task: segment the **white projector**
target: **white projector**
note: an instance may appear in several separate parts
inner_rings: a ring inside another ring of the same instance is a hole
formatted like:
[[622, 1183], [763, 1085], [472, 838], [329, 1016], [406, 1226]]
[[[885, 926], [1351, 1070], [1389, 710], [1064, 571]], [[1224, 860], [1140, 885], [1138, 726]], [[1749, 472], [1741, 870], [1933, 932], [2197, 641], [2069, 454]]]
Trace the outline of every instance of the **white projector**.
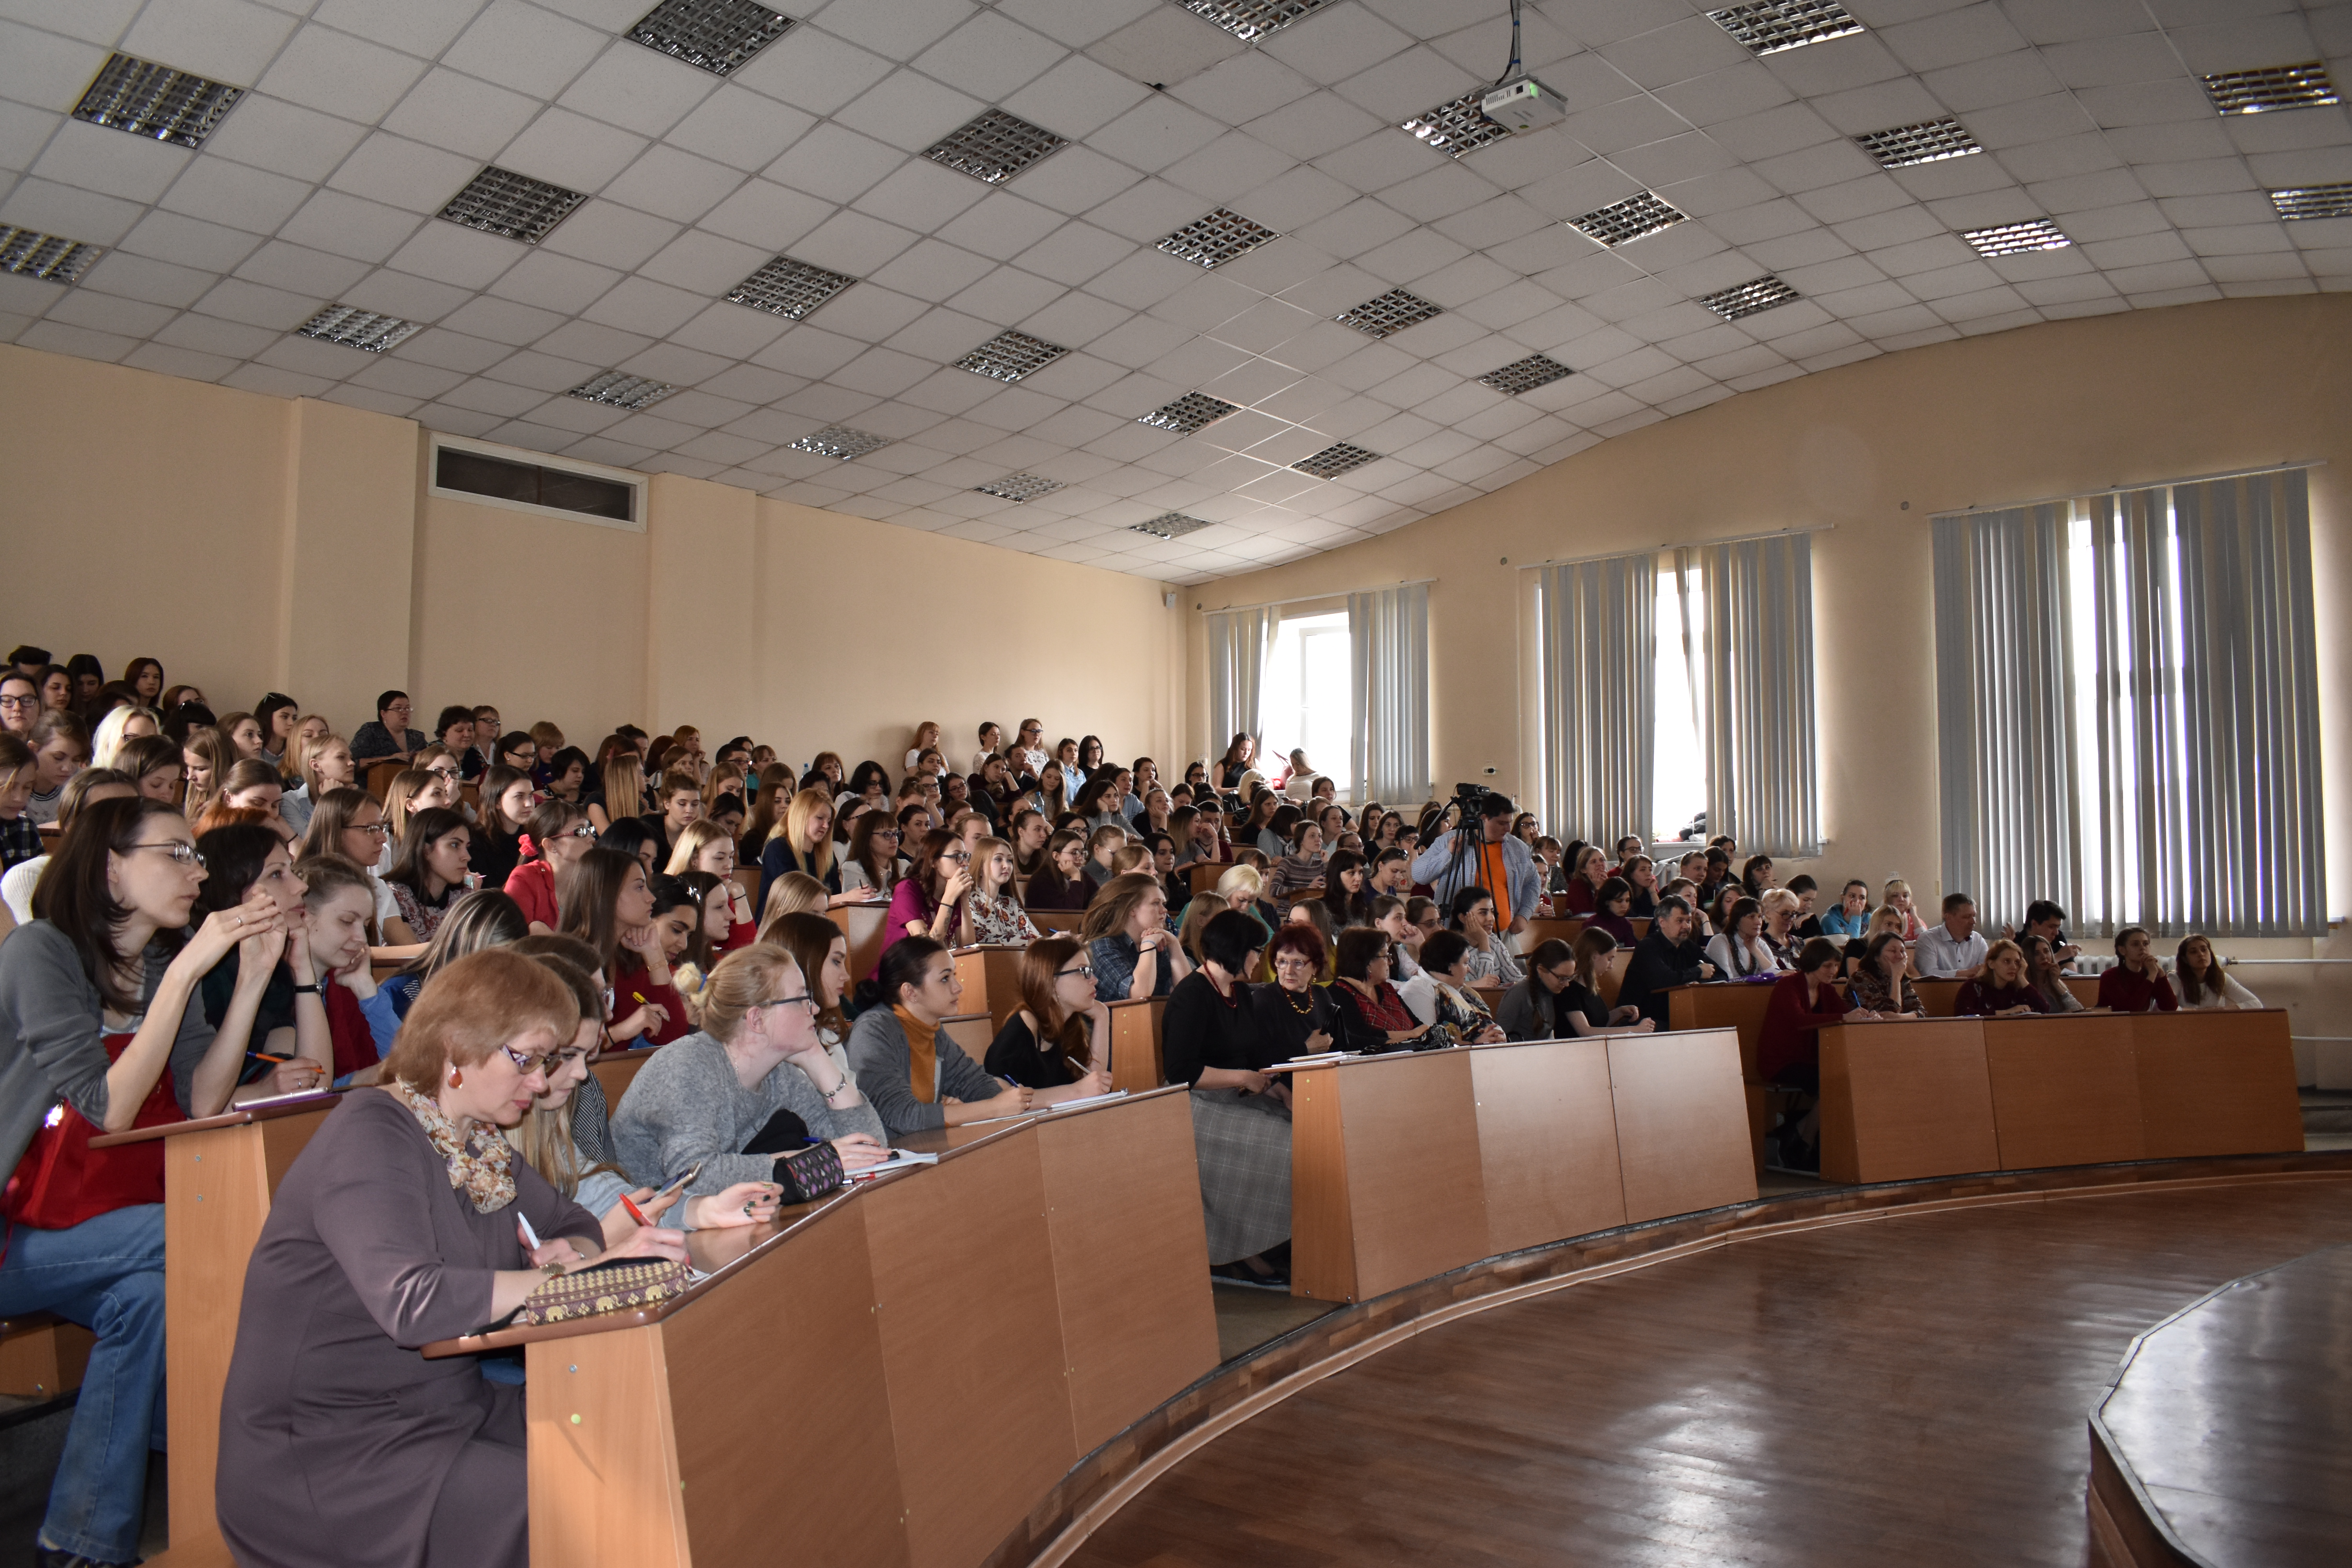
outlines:
[[1485, 118], [1516, 132], [1523, 132], [1564, 121], [1567, 112], [1559, 96], [1529, 76], [1522, 76], [1490, 90], [1481, 101], [1480, 109]]

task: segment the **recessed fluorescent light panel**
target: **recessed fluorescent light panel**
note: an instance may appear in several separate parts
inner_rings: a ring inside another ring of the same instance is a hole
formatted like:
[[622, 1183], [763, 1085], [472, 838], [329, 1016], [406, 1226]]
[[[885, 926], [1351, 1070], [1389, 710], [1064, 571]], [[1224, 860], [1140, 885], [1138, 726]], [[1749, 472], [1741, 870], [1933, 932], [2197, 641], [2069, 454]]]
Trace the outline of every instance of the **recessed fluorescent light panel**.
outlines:
[[1759, 57], [1864, 32], [1864, 27], [1834, 0], [1764, 0], [1706, 13], [1710, 18]]
[[104, 253], [103, 247], [11, 226], [0, 226], [0, 271], [68, 285], [76, 283], [88, 268]]
[[1177, 0], [1184, 8], [1246, 41], [1255, 41], [1321, 8], [1331, 0]]
[[957, 361], [956, 367], [1007, 383], [1015, 382], [1068, 353], [1067, 349], [1009, 329]]
[[802, 320], [858, 279], [779, 255], [728, 292], [725, 299], [793, 321]]
[[1483, 146], [1511, 137], [1512, 130], [1486, 118], [1479, 106], [1491, 89], [1483, 87], [1461, 98], [1438, 106], [1402, 123], [1401, 128], [1433, 148], [1458, 158]]
[[298, 334], [372, 353], [383, 353], [421, 330], [421, 324], [396, 317], [371, 312], [346, 305], [333, 304], [324, 309], [297, 329]]
[[1199, 393], [1190, 393], [1140, 417], [1137, 422], [1184, 435], [1192, 434], [1237, 411], [1239, 405]]
[[1172, 540], [1211, 526], [1210, 521], [1177, 512], [1171, 511], [1141, 523], [1130, 525], [1129, 531], [1150, 535], [1164, 540]]
[[493, 166], [487, 166], [463, 188], [437, 216], [446, 221], [534, 245], [585, 200], [585, 195]]
[[1516, 395], [1573, 374], [1571, 368], [1544, 354], [1537, 353], [1512, 363], [1477, 379], [1481, 384], [1508, 395]]
[[1344, 442], [1337, 443], [1291, 465], [1292, 468], [1318, 479], [1329, 479], [1379, 459], [1379, 455], [1358, 447]]
[[1017, 473], [974, 488], [977, 491], [1017, 502], [1024, 502], [1063, 488], [1062, 482], [1028, 473]]
[[2324, 62], [2311, 61], [2293, 65], [2203, 75], [2201, 80], [2217, 111], [2224, 116], [2336, 104], [2341, 100]]
[[842, 426], [828, 426], [789, 443], [789, 448], [826, 458], [846, 460], [867, 454], [891, 444], [893, 439]]
[[1967, 231], [1961, 237], [1983, 256], [1989, 258], [2063, 248], [2072, 245], [2071, 239], [2046, 219]]
[[924, 156], [988, 184], [1001, 184], [1068, 144], [1067, 140], [993, 107], [925, 151]]
[[1411, 326], [1443, 313], [1443, 309], [1401, 288], [1362, 303], [1339, 315], [1334, 321], [1377, 339], [1384, 339]]
[[1871, 132], [1853, 139], [1884, 168], [1896, 169], [1978, 153], [1984, 149], [1954, 118], [1947, 118]]
[[642, 409], [671, 395], [677, 389], [674, 385], [616, 371], [603, 374], [568, 391], [566, 396], [630, 410]]
[[1158, 243], [1158, 249], [1212, 269], [1279, 237], [1276, 233], [1227, 209], [1221, 208], [1175, 231]]
[[198, 148], [241, 96], [245, 89], [117, 52], [110, 57], [72, 111], [73, 118], [188, 148]]
[[632, 40], [719, 76], [727, 76], [794, 26], [794, 19], [751, 0], [664, 0], [628, 30]]
[[1685, 216], [1653, 193], [1645, 190], [1629, 198], [1568, 220], [1570, 226], [1602, 245], [1612, 247], [1660, 231], [1684, 221]]
[[1734, 321], [1777, 307], [1801, 297], [1799, 292], [1773, 275], [1768, 275], [1700, 299], [1697, 303], [1727, 321]]
[[2325, 185], [2273, 190], [2268, 195], [2280, 218], [2289, 220], [2352, 216], [2352, 183], [2337, 183]]

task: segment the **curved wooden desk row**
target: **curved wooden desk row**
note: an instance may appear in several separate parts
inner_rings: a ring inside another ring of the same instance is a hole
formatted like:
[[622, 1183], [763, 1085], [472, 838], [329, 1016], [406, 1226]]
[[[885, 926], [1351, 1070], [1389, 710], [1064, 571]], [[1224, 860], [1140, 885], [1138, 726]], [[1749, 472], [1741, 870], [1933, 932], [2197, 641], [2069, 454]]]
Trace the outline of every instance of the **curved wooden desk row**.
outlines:
[[1737, 1041], [1729, 1029], [1546, 1041], [1352, 1058], [1294, 1072], [1292, 1292], [1324, 1300], [1360, 1301], [1490, 1257], [1614, 1226], [1756, 1199], [1758, 1190], [1748, 1153]]
[[1971, 1173], [2146, 1160], [2301, 1151], [2304, 1140], [2287, 1016], [2275, 1010], [1991, 1019], [1951, 1018], [1831, 1026], [1822, 1030], [1822, 1175], [1832, 1182], [1877, 1182]]
[[940, 1162], [785, 1212], [776, 1226], [694, 1234], [688, 1246], [709, 1278], [663, 1308], [428, 1345], [428, 1357], [521, 1344], [528, 1370], [532, 1553], [535, 1563], [711, 1564], [789, 1560], [945, 1568], [981, 1562], [1078, 1459], [1214, 1368], [1218, 1353], [1188, 1100], [1171, 1090], [1101, 1106], [908, 1138], [941, 1151]]

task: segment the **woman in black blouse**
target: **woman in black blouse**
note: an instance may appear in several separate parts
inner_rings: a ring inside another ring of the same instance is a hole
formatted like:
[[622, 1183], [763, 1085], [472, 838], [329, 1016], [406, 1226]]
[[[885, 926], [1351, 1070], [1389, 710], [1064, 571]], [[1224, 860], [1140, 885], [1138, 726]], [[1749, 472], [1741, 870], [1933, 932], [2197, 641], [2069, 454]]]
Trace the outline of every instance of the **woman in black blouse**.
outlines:
[[1321, 937], [1310, 928], [1289, 922], [1278, 929], [1263, 952], [1275, 984], [1253, 986], [1249, 1003], [1256, 1016], [1266, 1053], [1258, 1067], [1330, 1051], [1339, 1026], [1328, 992], [1318, 984], [1325, 960]]
[[1109, 1021], [1108, 1005], [1095, 997], [1093, 971], [1083, 944], [1073, 939], [1054, 935], [1033, 943], [1023, 952], [1017, 978], [1022, 1005], [991, 1043], [984, 1062], [988, 1073], [1034, 1089], [1033, 1107], [1109, 1092]]
[[1171, 992], [1162, 1024], [1162, 1068], [1168, 1082], [1189, 1086], [1212, 1272], [1236, 1282], [1287, 1289], [1283, 1265], [1264, 1256], [1288, 1238], [1290, 1224], [1291, 1125], [1286, 1089], [1254, 1065], [1267, 1060], [1267, 1049], [1242, 979], [1256, 956], [1261, 929], [1251, 917], [1228, 910], [1210, 921], [1201, 936], [1204, 962]]

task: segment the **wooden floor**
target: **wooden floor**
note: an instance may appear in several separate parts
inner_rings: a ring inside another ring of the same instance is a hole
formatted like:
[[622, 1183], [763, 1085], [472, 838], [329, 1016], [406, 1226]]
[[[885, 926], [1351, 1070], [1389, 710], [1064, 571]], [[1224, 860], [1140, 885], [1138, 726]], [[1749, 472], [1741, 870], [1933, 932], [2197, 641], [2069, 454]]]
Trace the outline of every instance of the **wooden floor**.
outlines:
[[2128, 1194], [1906, 1215], [1744, 1242], [1491, 1310], [1430, 1331], [1332, 1376], [1220, 1437], [1142, 1491], [1068, 1560], [1084, 1568], [1318, 1568], [1324, 1564], [1801, 1564], [2085, 1563], [2086, 1416], [2132, 1337], [2217, 1284], [2352, 1237], [2352, 1181], [2335, 1179]]

